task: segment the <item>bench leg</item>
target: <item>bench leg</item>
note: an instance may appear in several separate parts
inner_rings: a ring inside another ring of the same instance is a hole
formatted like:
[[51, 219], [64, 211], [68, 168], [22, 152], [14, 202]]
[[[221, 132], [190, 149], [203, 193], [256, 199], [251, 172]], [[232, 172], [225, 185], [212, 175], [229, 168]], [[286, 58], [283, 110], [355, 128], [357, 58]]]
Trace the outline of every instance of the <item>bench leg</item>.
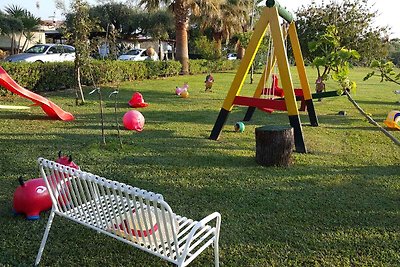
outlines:
[[215, 263], [215, 267], [219, 267], [219, 244], [218, 239], [217, 237], [214, 241], [214, 251]]
[[39, 263], [41, 259], [43, 252], [48, 236], [50, 230], [54, 217], [55, 214], [54, 209], [52, 209], [47, 223], [46, 227], [41, 243], [37, 256], [35, 261], [35, 265], [36, 267]]

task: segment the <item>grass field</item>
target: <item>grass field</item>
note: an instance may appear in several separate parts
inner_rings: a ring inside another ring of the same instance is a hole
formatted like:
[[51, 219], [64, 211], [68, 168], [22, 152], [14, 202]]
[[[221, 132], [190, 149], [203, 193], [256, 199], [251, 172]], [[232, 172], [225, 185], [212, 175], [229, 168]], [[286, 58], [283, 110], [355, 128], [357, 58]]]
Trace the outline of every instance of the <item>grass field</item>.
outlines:
[[[122, 130], [123, 149], [119, 147], [113, 108], [113, 99], [106, 98], [113, 88], [102, 88], [105, 98], [106, 146], [100, 146], [101, 133], [97, 95], [87, 95], [91, 88], [86, 89], [87, 105], [74, 107], [73, 91], [64, 91], [45, 95], [76, 116], [75, 122], [49, 121], [39, 107], [28, 110], [0, 110], [0, 253], [0, 266], [31, 266], [35, 260], [49, 212], [43, 212], [39, 221], [28, 221], [12, 214], [12, 199], [19, 175], [27, 179], [39, 177], [35, 159], [41, 156], [55, 160], [58, 150], [71, 155], [83, 170], [162, 194], [177, 214], [199, 219], [215, 210], [222, 214], [220, 245], [221, 266], [400, 266], [400, 149], [376, 128], [365, 120], [345, 97], [327, 98], [315, 104], [320, 126], [311, 128], [306, 114], [301, 114], [305, 141], [309, 154], [293, 154], [294, 164], [288, 168], [262, 167], [255, 163], [255, 128], [264, 125], [288, 125], [286, 112], [264, 113], [257, 111], [243, 133], [234, 133], [233, 124], [243, 118], [246, 108], [234, 107], [219, 141], [207, 140], [235, 73], [215, 73], [214, 91], [210, 93], [204, 93], [204, 75], [188, 76], [120, 84], [118, 119], [129, 109], [127, 104], [133, 92], [140, 90], [149, 106], [141, 111], [146, 119], [145, 130], [141, 133]], [[42, 266], [171, 266], [164, 261], [56, 216], [42, 260]], [[400, 100], [392, 91], [399, 88], [387, 83], [380, 83], [378, 79], [361, 81], [368, 69], [354, 69], [352, 78], [359, 84], [355, 100], [382, 125], [389, 111], [400, 108], [395, 102]], [[193, 262], [192, 266], [212, 266], [213, 251], [210, 249]], [[189, 83], [190, 98], [184, 99], [174, 96], [175, 86], [182, 86], [185, 81]], [[29, 105], [28, 101], [15, 96], [0, 99], [0, 105]], [[251, 95], [255, 87], [247, 81], [241, 95]], [[315, 81], [315, 70], [309, 68], [310, 81]], [[336, 115], [340, 111], [347, 111], [347, 116]], [[400, 140], [400, 131], [391, 131]], [[297, 76], [293, 73], [295, 84], [299, 84]], [[333, 82], [327, 87], [336, 90]]]

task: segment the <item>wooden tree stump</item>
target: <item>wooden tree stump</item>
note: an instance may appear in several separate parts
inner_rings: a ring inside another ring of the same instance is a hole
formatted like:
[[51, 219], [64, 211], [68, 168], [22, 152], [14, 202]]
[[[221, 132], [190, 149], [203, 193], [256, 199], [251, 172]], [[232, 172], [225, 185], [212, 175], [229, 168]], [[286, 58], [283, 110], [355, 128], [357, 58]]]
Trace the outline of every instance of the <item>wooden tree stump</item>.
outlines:
[[289, 126], [263, 126], [255, 129], [256, 145], [256, 162], [261, 165], [268, 166], [287, 166], [291, 164], [291, 155], [293, 150], [294, 144], [294, 139], [293, 128]]

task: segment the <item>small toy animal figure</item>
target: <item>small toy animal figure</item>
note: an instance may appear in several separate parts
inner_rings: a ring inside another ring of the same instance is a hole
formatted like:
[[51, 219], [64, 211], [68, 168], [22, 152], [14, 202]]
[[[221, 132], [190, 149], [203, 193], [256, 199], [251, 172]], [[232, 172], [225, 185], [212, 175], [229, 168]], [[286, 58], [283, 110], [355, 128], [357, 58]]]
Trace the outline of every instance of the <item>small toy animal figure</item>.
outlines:
[[[327, 91], [325, 89], [325, 84], [322, 77], [318, 77], [315, 83], [316, 85], [316, 92], [319, 93]], [[318, 101], [322, 101], [321, 97], [320, 99], [319, 97]]]
[[52, 204], [51, 198], [46, 186], [45, 181], [41, 178], [32, 179], [26, 182], [25, 182], [21, 176], [18, 180], [20, 185], [16, 190], [14, 194], [13, 201], [13, 210], [14, 214], [25, 214], [28, 220], [35, 220], [39, 219], [39, 213], [42, 211], [48, 210], [51, 208]]
[[205, 89], [206, 93], [208, 91], [212, 92], [211, 91], [214, 81], [214, 79], [212, 75], [211, 74], [211, 73], [207, 75], [205, 81]]
[[72, 157], [71, 155], [67, 156], [68, 155], [62, 155], [62, 153], [60, 150], [58, 153], [58, 159], [56, 161], [57, 163], [68, 166], [75, 169], [80, 169], [78, 165], [77, 164], [73, 162]]
[[[25, 182], [21, 176], [18, 180], [20, 185], [20, 186], [16, 188], [13, 198], [13, 210], [14, 214], [25, 214], [28, 220], [35, 220], [39, 219], [40, 212], [48, 210], [52, 207], [52, 203], [50, 195], [45, 182], [42, 178], [31, 179]], [[60, 150], [56, 162], [70, 167], [75, 169], [79, 169], [79, 166], [73, 162], [71, 156], [62, 155]], [[65, 195], [58, 196], [58, 200], [65, 205], [69, 202], [69, 198]], [[65, 194], [68, 194], [68, 188], [71, 184], [68, 182], [64, 182], [64, 190]]]
[[176, 87], [176, 90], [175, 91], [176, 95], [180, 96], [182, 94], [180, 93], [187, 92], [189, 87], [189, 86], [187, 82], [186, 81], [182, 87]]

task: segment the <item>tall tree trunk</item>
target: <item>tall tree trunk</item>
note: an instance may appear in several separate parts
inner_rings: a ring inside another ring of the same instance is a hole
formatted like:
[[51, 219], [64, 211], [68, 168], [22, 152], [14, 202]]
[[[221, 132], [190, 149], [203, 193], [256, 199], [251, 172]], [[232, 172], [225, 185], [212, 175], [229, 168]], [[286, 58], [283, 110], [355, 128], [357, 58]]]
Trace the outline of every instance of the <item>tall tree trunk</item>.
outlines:
[[76, 96], [76, 105], [80, 104], [79, 103], [79, 97], [80, 99], [82, 104], [86, 102], [85, 101], [82, 87], [81, 80], [81, 70], [79, 66], [76, 66], [75, 68], [76, 82], [76, 86], [75, 90]]
[[27, 44], [28, 40], [27, 38], [26, 38], [22, 47], [22, 51], [25, 51], [25, 48]]
[[22, 38], [24, 32], [22, 31], [20, 34], [18, 41], [17, 48], [17, 53], [20, 53], [20, 46]]
[[185, 75], [189, 73], [189, 64], [188, 41], [188, 32], [189, 18], [188, 9], [184, 5], [182, 0], [177, 0], [174, 5], [175, 18], [176, 36], [176, 59], [182, 64], [182, 68], [181, 73]]
[[11, 52], [10, 50], [11, 55], [16, 54], [14, 53], [15, 51], [15, 33], [12, 33], [11, 36]]
[[216, 53], [217, 53], [218, 58], [221, 58], [222, 52], [222, 32], [213, 32], [213, 38], [215, 42]]
[[33, 34], [30, 32], [29, 32], [25, 35], [24, 33], [25, 39], [24, 43], [22, 47], [22, 52], [23, 50], [24, 52], [27, 47], [28, 46], [28, 42], [31, 42], [33, 37]]

